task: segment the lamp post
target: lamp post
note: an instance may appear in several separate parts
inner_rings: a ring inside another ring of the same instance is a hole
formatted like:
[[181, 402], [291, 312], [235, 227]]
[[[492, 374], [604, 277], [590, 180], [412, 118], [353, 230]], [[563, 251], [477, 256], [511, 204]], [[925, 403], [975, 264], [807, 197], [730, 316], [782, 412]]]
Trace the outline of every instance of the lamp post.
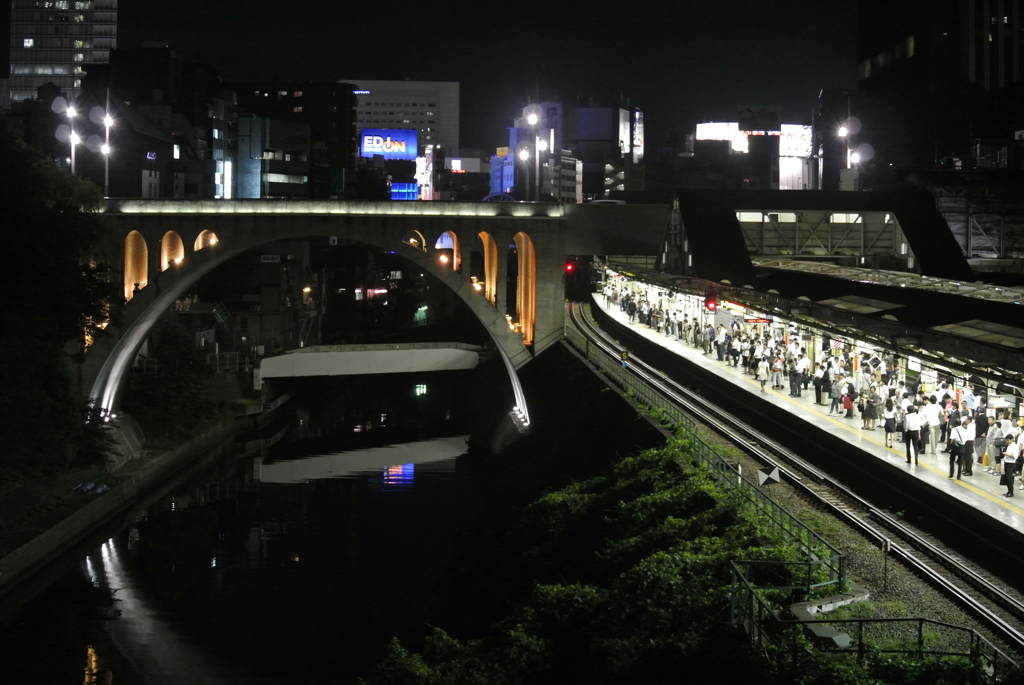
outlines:
[[537, 144], [539, 138], [535, 133], [535, 128], [538, 122], [538, 115], [532, 112], [527, 115], [527, 122], [530, 128], [534, 133], [535, 141], [534, 153], [535, 159], [535, 169], [534, 180], [536, 191], [534, 201], [539, 201], [539, 150]]
[[529, 151], [524, 147], [519, 154], [520, 159], [524, 162], [524, 169], [526, 178], [524, 184], [525, 201], [529, 201], [529, 189], [530, 187], [528, 170], [529, 170], [528, 162], [529, 156]]
[[73, 107], [69, 106], [66, 111], [69, 122], [70, 131], [70, 135], [69, 139], [70, 143], [71, 173], [75, 174], [75, 149], [80, 140], [74, 129], [74, 119], [76, 115], [76, 111]]
[[104, 198], [109, 197], [109, 163], [110, 147], [109, 143], [110, 135], [110, 130], [114, 122], [110, 115], [109, 98], [109, 89], [107, 89], [106, 100], [103, 122], [105, 129], [105, 141], [101, 148], [104, 159]]
[[546, 151], [548, 146], [546, 140], [539, 136], [536, 136], [535, 141], [536, 154], [535, 167], [535, 184], [536, 190], [535, 197], [535, 201], [539, 201], [540, 197], [541, 180], [540, 175], [540, 166], [539, 162], [540, 158], [540, 153]]

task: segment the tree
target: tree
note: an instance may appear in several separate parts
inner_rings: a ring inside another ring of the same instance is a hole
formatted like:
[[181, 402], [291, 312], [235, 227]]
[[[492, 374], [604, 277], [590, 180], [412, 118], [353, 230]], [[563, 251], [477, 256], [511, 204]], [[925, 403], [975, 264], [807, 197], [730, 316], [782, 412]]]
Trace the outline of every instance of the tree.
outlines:
[[96, 186], [61, 169], [41, 152], [25, 144], [6, 127], [0, 131], [0, 223], [8, 266], [2, 272], [4, 300], [0, 312], [0, 330], [4, 343], [0, 348], [0, 438], [6, 444], [0, 467], [4, 475], [45, 472], [70, 466], [102, 463], [111, 444], [86, 401], [75, 393], [62, 345], [74, 341], [83, 346], [99, 324], [116, 312], [119, 301], [111, 267], [118, 253], [115, 236], [97, 213], [102, 197]]

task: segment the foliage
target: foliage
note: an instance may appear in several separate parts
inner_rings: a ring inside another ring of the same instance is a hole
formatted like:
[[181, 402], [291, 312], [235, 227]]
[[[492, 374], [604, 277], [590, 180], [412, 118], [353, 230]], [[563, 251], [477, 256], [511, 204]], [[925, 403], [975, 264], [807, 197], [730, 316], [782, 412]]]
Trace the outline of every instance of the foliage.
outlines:
[[151, 374], [133, 374], [130, 379], [125, 404], [147, 435], [156, 440], [171, 441], [183, 441], [196, 436], [228, 419], [230, 415], [226, 402], [219, 400], [209, 383], [214, 373], [206, 363], [204, 353], [196, 348], [192, 335], [173, 318], [165, 317], [153, 329], [149, 343], [149, 354], [157, 360], [156, 372]]
[[5, 129], [0, 131], [0, 219], [6, 251], [13, 259], [12, 266], [3, 271], [4, 305], [0, 310], [0, 328], [5, 340], [0, 352], [0, 436], [6, 448], [0, 456], [0, 475], [6, 478], [104, 463], [111, 444], [108, 433], [74, 390], [67, 359], [60, 346], [72, 341], [82, 346], [86, 330], [116, 310], [117, 290], [109, 275], [118, 251], [112, 232], [95, 212], [102, 197], [94, 185], [59, 168], [44, 154], [26, 145]]

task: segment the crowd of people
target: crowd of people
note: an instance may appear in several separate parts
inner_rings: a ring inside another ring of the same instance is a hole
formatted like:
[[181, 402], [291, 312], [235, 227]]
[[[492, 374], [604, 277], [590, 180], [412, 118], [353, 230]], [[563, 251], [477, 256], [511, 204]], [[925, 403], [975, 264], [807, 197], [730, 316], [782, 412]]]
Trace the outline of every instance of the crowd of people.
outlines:
[[790, 397], [799, 397], [812, 386], [816, 405], [829, 406], [828, 414], [861, 421], [863, 431], [883, 430], [887, 447], [895, 449], [898, 441], [904, 445], [907, 464], [917, 464], [920, 453], [949, 454], [949, 478], [973, 477], [975, 465], [1007, 487], [1004, 497], [1014, 497], [1014, 480], [1024, 464], [1024, 436], [1019, 419], [1008, 410], [991, 409], [979, 387], [958, 392], [947, 382], [939, 382], [930, 393], [924, 389], [920, 377], [909, 384], [901, 377], [897, 362], [889, 353], [852, 358], [846, 348], [822, 355], [815, 363], [793, 335], [788, 341], [747, 331], [737, 318], [729, 325], [716, 325], [662, 301], [653, 304], [631, 292], [606, 291], [608, 306], [618, 306], [628, 319], [696, 348], [754, 377], [763, 393], [769, 384], [774, 391], [788, 388]]

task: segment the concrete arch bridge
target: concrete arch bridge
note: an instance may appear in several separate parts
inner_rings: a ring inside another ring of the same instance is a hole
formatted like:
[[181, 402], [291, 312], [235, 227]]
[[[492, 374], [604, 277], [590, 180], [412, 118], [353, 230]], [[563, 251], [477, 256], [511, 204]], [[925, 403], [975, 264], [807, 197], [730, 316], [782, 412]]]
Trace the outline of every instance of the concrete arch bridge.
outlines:
[[[599, 248], [609, 244], [621, 253], [654, 254], [663, 235], [669, 208], [661, 205], [608, 206], [507, 203], [436, 203], [234, 200], [196, 201], [156, 200], [111, 200], [104, 212], [124, 238], [124, 288], [127, 301], [124, 328], [91, 347], [82, 371], [83, 383], [104, 413], [116, 413], [129, 370], [153, 325], [193, 284], [232, 257], [276, 240], [326, 236], [331, 244], [361, 244], [393, 251], [436, 277], [462, 299], [489, 332], [508, 367], [522, 412], [526, 409], [514, 372], [561, 337], [563, 326], [565, 255], [604, 253]], [[515, 298], [511, 327], [506, 316], [509, 252], [512, 248], [516, 253]], [[471, 258], [481, 260], [483, 279], [472, 278], [467, 267]], [[600, 236], [616, 236], [605, 242]]]

